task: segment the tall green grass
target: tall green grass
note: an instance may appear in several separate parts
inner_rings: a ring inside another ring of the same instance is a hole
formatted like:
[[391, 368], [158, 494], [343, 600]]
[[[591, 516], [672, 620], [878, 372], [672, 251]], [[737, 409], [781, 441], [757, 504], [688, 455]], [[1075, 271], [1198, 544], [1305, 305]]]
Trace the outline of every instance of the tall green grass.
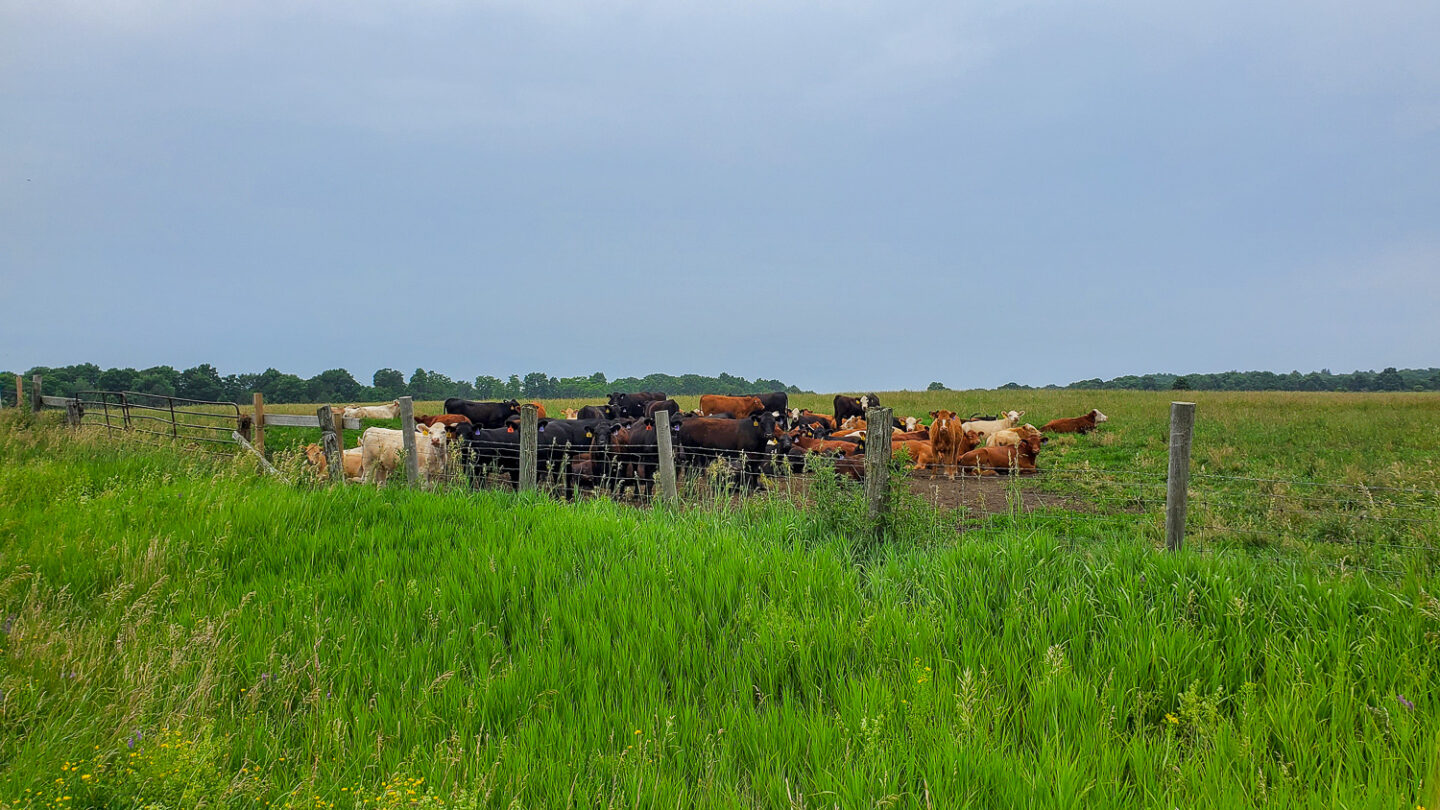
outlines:
[[24, 805], [118, 807], [590, 806], [1191, 806], [1435, 807], [1440, 606], [1433, 575], [1380, 582], [1227, 556], [1162, 555], [1124, 531], [1074, 547], [1053, 524], [1023, 522], [981, 535], [901, 529], [880, 545], [845, 530], [844, 505], [802, 511], [762, 496], [725, 509], [638, 510], [602, 500], [568, 504], [509, 494], [301, 487], [255, 476], [250, 463], [224, 464], [13, 421], [0, 423], [0, 802]]

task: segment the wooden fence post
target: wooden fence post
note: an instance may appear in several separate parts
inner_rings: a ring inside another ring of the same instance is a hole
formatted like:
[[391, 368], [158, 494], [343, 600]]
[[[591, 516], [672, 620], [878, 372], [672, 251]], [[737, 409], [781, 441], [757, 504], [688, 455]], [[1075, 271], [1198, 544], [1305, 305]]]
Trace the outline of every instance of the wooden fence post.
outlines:
[[254, 440], [253, 445], [256, 451], [263, 457], [265, 446], [265, 429], [264, 398], [262, 393], [256, 392], [253, 396], [253, 405], [254, 413], [253, 420]]
[[869, 408], [866, 415], [865, 494], [868, 506], [868, 516], [877, 536], [881, 533], [888, 515], [886, 514], [887, 492], [889, 480], [889, 464], [891, 457], [892, 409], [884, 407]]
[[413, 408], [413, 399], [410, 395], [398, 398], [400, 411], [401, 425], [406, 456], [406, 470], [407, 482], [412, 486], [418, 485], [420, 478], [420, 473], [418, 453], [418, 445], [415, 433], [415, 422]]
[[343, 408], [338, 410], [332, 407], [332, 414], [334, 426], [338, 444], [342, 454], [342, 468], [343, 466], [343, 453], [345, 449]]
[[15, 377], [16, 401], [16, 409], [22, 409], [26, 406], [24, 404], [23, 385], [23, 380], [22, 376], [17, 374]]
[[31, 411], [35, 413], [39, 413], [43, 407], [42, 390], [42, 375], [33, 375], [32, 380], [31, 403]]
[[317, 408], [317, 417], [322, 433], [322, 448], [326, 457], [331, 483], [340, 483], [344, 480], [342, 449], [335, 433], [331, 406], [324, 405]]
[[1172, 552], [1179, 551], [1183, 547], [1187, 508], [1188, 484], [1195, 404], [1190, 402], [1172, 402], [1167, 483], [1166, 514], [1166, 549]]
[[66, 404], [66, 422], [68, 426], [79, 429], [82, 421], [82, 410], [78, 399], [71, 399]]
[[527, 403], [520, 406], [520, 478], [519, 487], [522, 492], [537, 489], [538, 433], [538, 410], [534, 404]]
[[670, 412], [662, 409], [654, 412], [654, 428], [656, 432], [658, 460], [658, 480], [661, 498], [665, 501], [672, 503], [678, 501], [675, 461], [671, 432]]

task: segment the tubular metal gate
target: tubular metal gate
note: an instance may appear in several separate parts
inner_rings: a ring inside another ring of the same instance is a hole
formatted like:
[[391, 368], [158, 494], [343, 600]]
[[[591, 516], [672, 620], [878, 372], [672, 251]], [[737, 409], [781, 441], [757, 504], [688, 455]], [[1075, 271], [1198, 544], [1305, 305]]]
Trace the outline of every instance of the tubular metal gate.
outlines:
[[244, 427], [238, 405], [231, 402], [207, 401], [138, 392], [80, 391], [73, 397], [79, 408], [80, 424], [105, 428], [111, 431], [126, 431], [195, 444], [195, 450], [227, 455], [238, 446], [232, 438], [232, 432]]

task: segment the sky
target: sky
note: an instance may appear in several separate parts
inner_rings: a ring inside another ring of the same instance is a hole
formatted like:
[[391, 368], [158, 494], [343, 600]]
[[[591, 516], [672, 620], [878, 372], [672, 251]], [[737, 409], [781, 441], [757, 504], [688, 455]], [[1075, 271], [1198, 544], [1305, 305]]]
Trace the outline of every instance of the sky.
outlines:
[[304, 376], [342, 366], [367, 383], [376, 368], [428, 368], [451, 375], [703, 373], [772, 378], [820, 391], [1043, 384], [1147, 373], [1440, 366], [1440, 4], [1432, 2], [1096, 3], [613, 0], [337, 1], [0, 0], [0, 362], [0, 369], [93, 362], [105, 367], [214, 364], [224, 373], [276, 368]]

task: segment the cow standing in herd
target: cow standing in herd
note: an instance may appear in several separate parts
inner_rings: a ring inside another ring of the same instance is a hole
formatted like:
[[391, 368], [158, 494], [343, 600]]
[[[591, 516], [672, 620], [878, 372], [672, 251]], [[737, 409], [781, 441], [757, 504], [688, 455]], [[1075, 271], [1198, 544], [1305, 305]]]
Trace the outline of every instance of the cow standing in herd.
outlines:
[[[604, 404], [565, 410], [564, 419], [548, 419], [537, 402], [537, 464], [542, 474], [577, 488], [633, 486], [637, 493], [649, 493], [659, 460], [655, 415], [664, 410], [669, 416], [678, 466], [695, 471], [719, 462], [737, 473], [748, 487], [765, 474], [801, 469], [811, 454], [831, 455], [838, 471], [856, 478], [864, 474], [861, 458], [867, 437], [874, 439], [881, 428], [864, 424], [867, 410], [880, 404], [877, 394], [835, 395], [833, 416], [790, 407], [785, 392], [754, 395], [703, 395], [695, 412], [683, 413], [679, 404], [662, 392], [611, 393]], [[1109, 418], [1097, 409], [1078, 417], [1052, 420], [1040, 428], [1019, 422], [1025, 411], [1008, 411], [992, 418], [961, 419], [954, 410], [932, 410], [929, 425], [915, 417], [897, 418], [889, 429], [892, 452], [908, 454], [912, 469], [983, 475], [1039, 472], [1036, 462], [1047, 433], [1088, 433]], [[444, 401], [444, 415], [417, 415], [417, 451], [425, 480], [440, 478], [454, 461], [475, 485], [492, 474], [518, 484], [520, 461], [519, 400], [488, 402], [451, 398]], [[355, 475], [381, 484], [395, 468], [399, 456], [400, 431], [369, 428], [359, 447], [347, 452], [347, 479]], [[398, 402], [345, 410], [361, 418], [394, 418]], [[318, 472], [324, 454], [310, 452]]]

